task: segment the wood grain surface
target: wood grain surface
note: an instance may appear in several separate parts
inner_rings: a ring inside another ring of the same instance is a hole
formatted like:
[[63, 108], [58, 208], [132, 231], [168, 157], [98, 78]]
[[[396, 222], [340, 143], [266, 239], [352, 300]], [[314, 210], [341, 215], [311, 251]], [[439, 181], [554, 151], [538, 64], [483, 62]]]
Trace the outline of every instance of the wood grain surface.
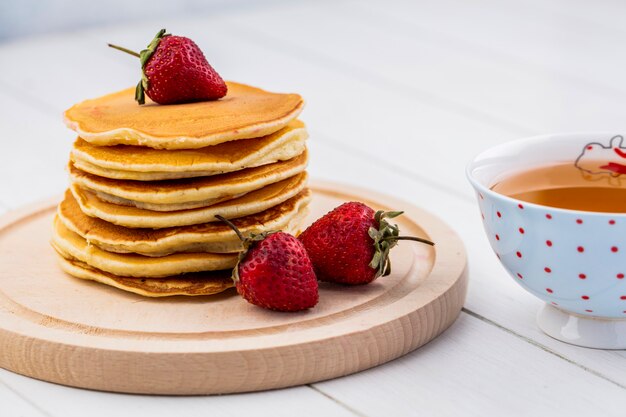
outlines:
[[404, 209], [406, 214], [397, 221], [404, 233], [427, 237], [436, 242], [435, 248], [404, 241], [393, 251], [393, 273], [366, 286], [348, 287], [321, 284], [320, 303], [310, 311], [294, 314], [272, 312], [247, 304], [233, 291], [214, 297], [150, 299], [67, 276], [59, 270], [49, 244], [51, 220], [55, 209], [54, 202], [47, 202], [7, 214], [0, 223], [0, 263], [4, 266], [0, 276], [0, 366], [21, 374], [66, 385], [116, 392], [183, 395], [246, 392], [299, 385], [343, 376], [382, 364], [405, 354], [433, 339], [451, 325], [458, 315], [465, 299], [467, 284], [465, 251], [462, 244], [454, 232], [434, 216], [409, 204], [365, 190], [343, 187], [328, 182], [314, 185], [314, 196], [309, 222], [345, 201], [361, 200], [378, 209]]

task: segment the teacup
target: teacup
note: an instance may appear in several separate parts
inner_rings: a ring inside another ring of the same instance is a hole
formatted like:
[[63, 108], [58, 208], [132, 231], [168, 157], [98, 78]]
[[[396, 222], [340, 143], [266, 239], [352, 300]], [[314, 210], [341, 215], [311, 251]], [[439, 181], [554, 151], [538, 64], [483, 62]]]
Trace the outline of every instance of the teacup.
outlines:
[[490, 188], [506, 175], [551, 164], [572, 163], [584, 170], [590, 175], [610, 175], [614, 180], [623, 175], [619, 172], [594, 171], [595, 162], [603, 161], [602, 167], [624, 165], [626, 174], [626, 148], [621, 147], [621, 136], [614, 133], [581, 133], [548, 135], [513, 141], [482, 152], [471, 161], [467, 168], [467, 175], [476, 192], [484, 227], [491, 245], [501, 263], [517, 283], [547, 303], [538, 314], [538, 324], [543, 331], [556, 339], [580, 346], [610, 349], [626, 349], [626, 213], [603, 213], [555, 208], [522, 201], [495, 192]]

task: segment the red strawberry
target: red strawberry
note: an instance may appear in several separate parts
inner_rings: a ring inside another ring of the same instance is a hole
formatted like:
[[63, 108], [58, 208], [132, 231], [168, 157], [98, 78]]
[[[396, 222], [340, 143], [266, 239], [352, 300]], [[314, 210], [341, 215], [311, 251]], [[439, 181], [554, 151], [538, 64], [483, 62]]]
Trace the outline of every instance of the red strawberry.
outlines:
[[144, 93], [157, 103], [162, 104], [170, 104], [220, 99], [227, 94], [227, 86], [220, 76], [211, 66], [198, 46], [189, 38], [167, 34], [165, 29], [161, 29], [147, 48], [138, 53], [119, 46], [109, 44], [109, 46], [140, 58], [142, 69], [142, 78], [136, 87], [135, 98], [140, 105], [145, 103]]
[[389, 212], [380, 211], [376, 212], [365, 204], [358, 202], [349, 202], [341, 205], [319, 219], [305, 230], [299, 237], [310, 257], [318, 280], [352, 285], [369, 283], [378, 277], [387, 275], [392, 271], [389, 256], [390, 249], [396, 245], [398, 240], [413, 240], [433, 245], [430, 241], [414, 237], [399, 236], [399, 230], [397, 225], [391, 225], [384, 219], [398, 217], [402, 212], [395, 211]]
[[314, 307], [318, 301], [318, 283], [310, 260], [305, 249], [298, 239], [289, 234], [281, 232], [262, 233], [245, 238], [233, 224], [220, 216], [216, 216], [231, 227], [238, 234], [244, 245], [244, 250], [240, 255], [238, 264], [233, 271], [233, 277], [237, 290], [242, 297], [251, 303], [261, 307], [273, 310], [294, 312]]

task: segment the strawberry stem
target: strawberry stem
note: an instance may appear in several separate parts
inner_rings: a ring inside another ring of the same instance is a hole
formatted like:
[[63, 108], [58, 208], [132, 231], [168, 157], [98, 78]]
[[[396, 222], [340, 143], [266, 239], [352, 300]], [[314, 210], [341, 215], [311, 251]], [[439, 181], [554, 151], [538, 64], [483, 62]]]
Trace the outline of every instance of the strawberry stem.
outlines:
[[236, 226], [230, 221], [220, 215], [215, 215], [215, 219], [216, 218], [225, 224], [234, 231], [242, 243], [243, 249], [239, 254], [238, 261], [233, 270], [232, 277], [235, 283], [239, 282], [239, 263], [244, 260], [250, 247], [256, 242], [261, 241], [271, 234], [276, 233], [272, 231], [268, 232], [264, 232], [257, 234], [252, 233], [247, 239]]
[[435, 243], [426, 239], [410, 236], [391, 236], [380, 239], [383, 241], [404, 240], [408, 240], [415, 241], [427, 244], [433, 246], [435, 245]]
[[389, 255], [391, 249], [397, 244], [399, 240], [410, 240], [431, 245], [435, 244], [428, 240], [411, 236], [400, 236], [398, 226], [391, 224], [386, 220], [400, 216], [404, 212], [400, 211], [391, 211], [387, 212], [380, 210], [374, 214], [374, 221], [378, 224], [378, 228], [371, 226], [367, 232], [372, 239], [375, 250], [374, 255], [369, 266], [377, 271], [375, 277], [390, 275], [391, 271], [391, 261]]
[[139, 58], [140, 56], [140, 54], [136, 52], [123, 47], [108, 43], [107, 45], [112, 48], [115, 49], [119, 50], [134, 56]]
[[231, 222], [222, 216], [220, 215], [215, 215], [215, 217], [224, 223], [234, 231], [242, 242], [246, 239], [236, 226]]

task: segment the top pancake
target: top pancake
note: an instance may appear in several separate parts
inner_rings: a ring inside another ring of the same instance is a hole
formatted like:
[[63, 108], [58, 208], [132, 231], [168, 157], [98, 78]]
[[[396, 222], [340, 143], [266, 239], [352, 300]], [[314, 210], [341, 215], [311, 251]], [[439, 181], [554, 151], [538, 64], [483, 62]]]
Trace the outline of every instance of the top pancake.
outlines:
[[134, 87], [97, 98], [84, 101], [72, 107], [65, 112], [65, 120], [67, 125], [78, 133], [81, 138], [95, 145], [108, 146], [121, 144], [143, 146], [159, 149], [196, 149], [234, 140], [254, 138], [268, 135], [281, 129], [300, 114], [304, 105], [303, 99], [297, 94], [285, 94], [273, 93], [242, 84], [227, 82], [228, 94], [220, 100], [170, 105], [159, 105], [147, 99], [146, 105], [138, 105], [134, 98]]

